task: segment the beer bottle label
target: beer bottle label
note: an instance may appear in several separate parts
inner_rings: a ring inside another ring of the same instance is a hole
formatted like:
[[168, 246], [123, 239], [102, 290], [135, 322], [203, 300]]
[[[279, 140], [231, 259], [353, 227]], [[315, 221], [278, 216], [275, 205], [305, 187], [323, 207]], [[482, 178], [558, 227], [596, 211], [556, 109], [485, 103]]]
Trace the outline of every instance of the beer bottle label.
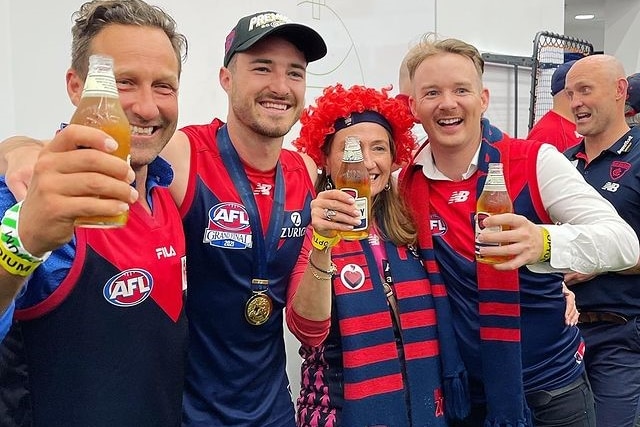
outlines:
[[360, 212], [360, 224], [354, 227], [352, 231], [360, 231], [368, 229], [368, 197], [358, 197], [358, 190], [353, 188], [342, 188], [341, 190], [349, 194], [355, 199], [355, 203], [356, 207]]
[[499, 246], [499, 243], [479, 243], [477, 238], [480, 233], [485, 229], [491, 232], [497, 232], [502, 231], [502, 226], [484, 227], [484, 220], [492, 214], [485, 212], [477, 212], [475, 218], [475, 240], [477, 246]]
[[82, 97], [103, 97], [118, 98], [118, 92], [115, 80], [110, 72], [103, 72], [98, 69], [90, 72], [87, 76], [83, 90]]

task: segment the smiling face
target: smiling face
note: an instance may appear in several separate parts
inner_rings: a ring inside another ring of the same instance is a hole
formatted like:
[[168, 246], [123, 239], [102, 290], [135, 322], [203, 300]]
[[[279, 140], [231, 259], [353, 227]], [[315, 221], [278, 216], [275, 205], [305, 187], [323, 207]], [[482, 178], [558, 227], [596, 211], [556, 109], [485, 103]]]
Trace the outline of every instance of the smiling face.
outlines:
[[366, 122], [362, 122], [337, 131], [333, 137], [326, 161], [326, 171], [329, 176], [338, 172], [342, 162], [345, 140], [346, 136], [356, 136], [360, 138], [362, 148], [365, 166], [369, 172], [371, 185], [371, 197], [375, 196], [385, 189], [385, 187], [389, 181], [393, 166], [393, 156], [389, 134], [382, 126], [376, 123]]
[[[131, 151], [131, 166], [135, 170], [148, 164], [153, 161], [175, 132], [178, 118], [178, 107], [179, 63], [169, 39], [161, 29], [142, 26], [113, 24], [106, 27], [97, 34], [91, 43], [91, 53], [110, 55], [114, 60], [114, 71], [121, 105], [126, 114], [132, 130]], [[77, 104], [81, 96], [84, 82], [74, 69], [67, 71], [67, 89], [73, 103]]]
[[429, 137], [430, 142], [434, 148], [463, 148], [480, 143], [481, 133], [480, 121], [488, 106], [489, 96], [488, 90], [484, 89], [479, 74], [470, 58], [457, 54], [443, 52], [427, 57], [417, 66], [412, 80], [414, 96], [411, 100], [411, 107], [413, 112], [420, 120]]
[[220, 82], [229, 96], [230, 108], [228, 120], [249, 129], [256, 134], [271, 138], [279, 138], [284, 136], [299, 118], [304, 104], [304, 97], [306, 86], [306, 61], [303, 53], [285, 39], [275, 36], [260, 41], [246, 51], [235, 54], [228, 67], [221, 70]]

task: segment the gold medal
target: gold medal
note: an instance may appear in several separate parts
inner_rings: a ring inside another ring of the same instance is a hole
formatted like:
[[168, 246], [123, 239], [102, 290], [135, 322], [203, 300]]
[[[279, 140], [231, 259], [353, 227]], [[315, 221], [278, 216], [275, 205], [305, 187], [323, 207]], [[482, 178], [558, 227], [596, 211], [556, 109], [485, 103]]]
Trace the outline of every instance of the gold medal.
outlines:
[[264, 324], [271, 316], [273, 305], [271, 298], [264, 292], [254, 292], [247, 302], [245, 309], [245, 316], [247, 321], [252, 325], [258, 326]]

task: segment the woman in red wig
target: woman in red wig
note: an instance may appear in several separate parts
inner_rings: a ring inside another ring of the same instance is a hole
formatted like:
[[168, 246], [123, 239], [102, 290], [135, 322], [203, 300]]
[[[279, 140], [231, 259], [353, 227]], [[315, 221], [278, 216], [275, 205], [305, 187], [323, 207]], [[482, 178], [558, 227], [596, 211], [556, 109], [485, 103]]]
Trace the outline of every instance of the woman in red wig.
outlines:
[[[416, 142], [410, 130], [415, 122], [405, 102], [388, 96], [387, 91], [356, 86], [346, 89], [340, 84], [325, 89], [315, 105], [302, 112], [300, 137], [292, 144], [299, 150], [309, 155], [318, 164], [317, 198], [311, 203], [312, 227], [289, 285], [286, 319], [289, 327], [301, 342], [302, 368], [301, 393], [297, 400], [298, 426], [322, 427], [387, 426], [401, 427], [447, 426], [447, 417], [462, 417], [468, 409], [464, 367], [459, 357], [449, 319], [449, 307], [442, 284], [430, 282], [415, 249], [416, 230], [405, 206], [398, 194], [392, 172], [409, 161]], [[334, 179], [341, 163], [345, 140], [349, 136], [359, 137], [371, 184], [371, 209], [369, 237], [363, 240], [348, 241], [335, 237], [359, 224], [359, 214], [350, 195], [335, 188]]]

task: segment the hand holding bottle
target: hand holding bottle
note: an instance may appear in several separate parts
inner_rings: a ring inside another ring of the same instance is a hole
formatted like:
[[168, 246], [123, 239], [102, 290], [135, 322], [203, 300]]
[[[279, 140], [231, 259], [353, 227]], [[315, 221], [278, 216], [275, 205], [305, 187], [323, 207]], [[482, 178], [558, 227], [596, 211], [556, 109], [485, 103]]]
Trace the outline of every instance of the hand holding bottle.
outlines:
[[[138, 193], [130, 184], [136, 177], [127, 162], [111, 154], [118, 146], [104, 131], [84, 126], [70, 125], [57, 133], [51, 142], [45, 144], [36, 162], [31, 182], [20, 213], [19, 232], [25, 246], [32, 254], [37, 255], [56, 248], [70, 240], [74, 230], [74, 222], [78, 217], [100, 215], [113, 216], [129, 210], [129, 204], [137, 201]], [[78, 149], [78, 147], [88, 147], [93, 149]]]

